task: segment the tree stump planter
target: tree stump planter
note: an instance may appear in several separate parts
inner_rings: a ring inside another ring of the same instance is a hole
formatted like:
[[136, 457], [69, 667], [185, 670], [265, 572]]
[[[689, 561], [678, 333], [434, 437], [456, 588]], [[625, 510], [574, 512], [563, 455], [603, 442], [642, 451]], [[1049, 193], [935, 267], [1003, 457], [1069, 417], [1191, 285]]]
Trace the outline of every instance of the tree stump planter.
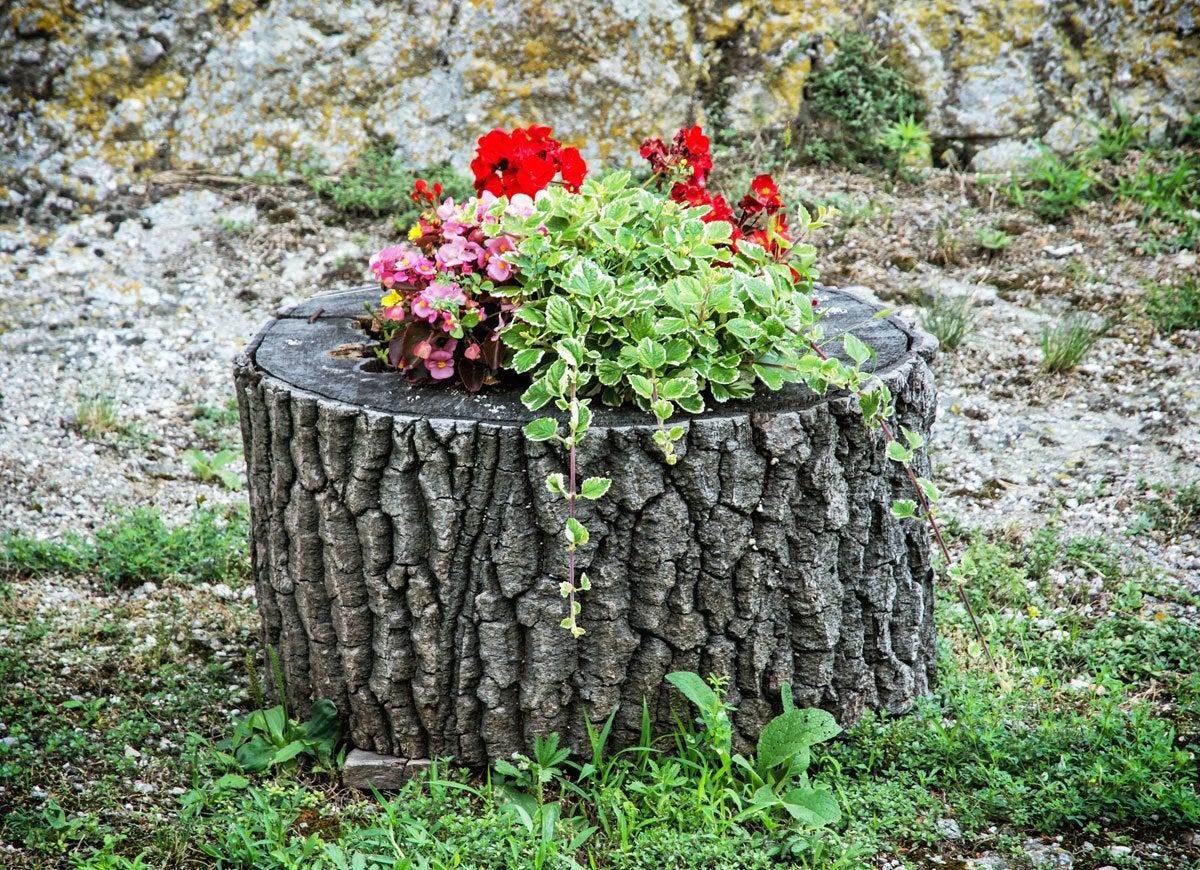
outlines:
[[[640, 411], [596, 408], [593, 427], [580, 450], [581, 474], [612, 477], [607, 496], [578, 506], [592, 538], [578, 556], [593, 585], [584, 597], [579, 641], [561, 627], [565, 503], [545, 491], [546, 474], [566, 468], [561, 450], [525, 440], [520, 427], [531, 418], [515, 392], [471, 395], [459, 390], [412, 386], [394, 372], [373, 372], [371, 362], [331, 351], [364, 340], [355, 322], [375, 293], [354, 292], [312, 300], [270, 321], [237, 358], [235, 373], [248, 469], [254, 576], [265, 641], [278, 655], [289, 708], [302, 717], [318, 697], [334, 700], [357, 748], [409, 758], [451, 757], [476, 766], [528, 749], [533, 736], [555, 730], [575, 750], [587, 746], [584, 717], [600, 722], [618, 707], [610, 746], [631, 745], [639, 735], [644, 697], [655, 726], [665, 730], [685, 705], [663, 677], [678, 670], [726, 675], [737, 744], [745, 749], [781, 707], [780, 688], [790, 682], [799, 706], [823, 706], [848, 726], [868, 707], [902, 713], [929, 688], [934, 662], [933, 589], [926, 525], [890, 515], [892, 499], [912, 496], [901, 465], [886, 460], [882, 433], [866, 429], [852, 398], [792, 387], [688, 418], [677, 465], [666, 466], [651, 439], [654, 419]], [[849, 295], [827, 290], [834, 312], [824, 321], [829, 336], [850, 328], [878, 353], [877, 370], [896, 397], [900, 424], [928, 436], [936, 404], [930, 372], [935, 340]], [[919, 451], [915, 468], [927, 474], [928, 458]]]

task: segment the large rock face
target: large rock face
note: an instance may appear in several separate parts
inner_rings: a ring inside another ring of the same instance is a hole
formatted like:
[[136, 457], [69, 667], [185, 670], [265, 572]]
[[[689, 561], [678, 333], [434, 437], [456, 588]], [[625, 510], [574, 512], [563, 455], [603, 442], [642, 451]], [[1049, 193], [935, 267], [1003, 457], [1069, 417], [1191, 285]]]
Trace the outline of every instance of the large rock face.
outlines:
[[1016, 0], [1001, 4], [964, 0], [793, 3], [788, 0], [579, 0], [567, 4], [536, 0], [345, 0], [168, 0], [164, 3], [15, 0], [0, 8], [0, 208], [63, 198], [74, 202], [97, 200], [149, 170], [193, 163], [225, 173], [279, 172], [293, 168], [310, 151], [336, 167], [375, 138], [393, 139], [416, 166], [446, 157], [464, 163], [478, 134], [493, 126], [545, 122], [594, 160], [627, 161], [644, 135], [668, 135], [681, 123], [717, 119], [739, 131], [786, 123], [799, 114], [810, 68], [835, 48], [829, 35], [864, 24], [927, 96], [934, 136], [963, 141], [968, 149], [1041, 137], [1054, 147], [1068, 147], [1087, 131], [1081, 120], [1105, 114], [1114, 102], [1138, 121], [1160, 127], [1200, 110], [1200, 41], [1194, 0]]

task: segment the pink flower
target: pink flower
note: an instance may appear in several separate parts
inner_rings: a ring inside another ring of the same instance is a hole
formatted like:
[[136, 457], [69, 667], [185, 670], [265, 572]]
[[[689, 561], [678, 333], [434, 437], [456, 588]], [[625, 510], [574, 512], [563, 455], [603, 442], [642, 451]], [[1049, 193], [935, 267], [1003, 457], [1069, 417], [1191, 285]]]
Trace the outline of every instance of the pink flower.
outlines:
[[481, 352], [479, 345], [473, 342], [468, 345], [463, 354], [465, 358], [472, 360], [476, 360], [480, 358]]
[[433, 351], [431, 343], [427, 340], [423, 340], [416, 345], [413, 350], [414, 356], [423, 360], [428, 358]]
[[534, 200], [526, 194], [522, 193], [518, 193], [511, 196], [508, 206], [505, 209], [506, 213], [521, 217], [527, 217], [532, 214], [535, 208]]
[[452, 377], [454, 373], [454, 360], [452, 352], [445, 350], [439, 350], [431, 352], [425, 360], [425, 366], [434, 380], [442, 380]]
[[455, 236], [450, 239], [438, 249], [435, 255], [436, 264], [443, 269], [448, 269], [458, 266], [464, 272], [470, 272], [478, 264], [483, 251], [480, 246], [460, 236]]
[[503, 255], [516, 249], [512, 239], [506, 235], [485, 241], [487, 274], [493, 281], [502, 282], [508, 280], [511, 276], [513, 269], [512, 265], [503, 259]]
[[438, 317], [438, 311], [430, 304], [430, 300], [426, 298], [425, 290], [417, 298], [412, 301], [411, 308], [413, 316], [433, 322]]
[[453, 198], [447, 198], [436, 210], [437, 217], [443, 221], [451, 220], [457, 214], [458, 210], [454, 202]]
[[434, 278], [437, 270], [434, 261], [422, 256], [417, 261], [411, 270], [412, 274], [421, 279], [428, 280]]
[[385, 308], [383, 311], [383, 315], [384, 319], [392, 321], [403, 321], [405, 315], [403, 305], [396, 305]]
[[369, 265], [372, 271], [385, 287], [390, 288], [397, 282], [405, 282], [408, 278], [408, 271], [414, 267], [419, 260], [423, 259], [418, 252], [404, 246], [389, 246], [380, 251], [370, 258]]
[[452, 283], [448, 284], [430, 283], [413, 301], [411, 307], [414, 316], [425, 319], [431, 323], [435, 323], [442, 314], [456, 315], [457, 307], [466, 303], [467, 299], [459, 285]]

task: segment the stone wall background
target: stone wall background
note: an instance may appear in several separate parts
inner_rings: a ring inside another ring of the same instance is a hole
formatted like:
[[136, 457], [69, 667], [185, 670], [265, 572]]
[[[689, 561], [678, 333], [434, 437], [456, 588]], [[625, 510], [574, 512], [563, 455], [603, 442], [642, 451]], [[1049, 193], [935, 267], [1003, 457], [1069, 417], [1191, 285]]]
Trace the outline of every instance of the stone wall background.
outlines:
[[104, 198], [148, 171], [197, 166], [224, 173], [286, 172], [310, 150], [336, 168], [376, 139], [391, 139], [416, 167], [447, 158], [464, 166], [478, 135], [494, 126], [546, 122], [593, 161], [628, 162], [644, 135], [667, 135], [684, 122], [719, 123], [739, 132], [783, 127], [804, 112], [804, 82], [810, 70], [837, 50], [831, 36], [842, 30], [864, 30], [880, 42], [929, 101], [926, 123], [941, 150], [948, 145], [980, 170], [1002, 169], [1043, 143], [1065, 152], [1095, 133], [1087, 121], [1108, 116], [1113, 105], [1160, 134], [1200, 110], [1200, 6], [1193, 0], [863, 0], [856, 2], [772, 0], [394, 0], [387, 2], [312, 0], [120, 0], [11, 0], [0, 4], [0, 210], [39, 206], [65, 209]]

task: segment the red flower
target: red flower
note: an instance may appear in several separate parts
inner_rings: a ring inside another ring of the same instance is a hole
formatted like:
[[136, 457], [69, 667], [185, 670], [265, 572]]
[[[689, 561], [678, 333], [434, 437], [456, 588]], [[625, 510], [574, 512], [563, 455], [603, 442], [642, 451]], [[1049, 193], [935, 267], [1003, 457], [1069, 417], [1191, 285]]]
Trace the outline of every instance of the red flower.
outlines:
[[563, 183], [569, 190], [577, 190], [587, 172], [587, 167], [576, 148], [563, 148], [559, 142], [551, 137], [552, 128], [545, 126], [534, 125], [507, 133], [501, 130], [494, 130], [479, 139], [476, 158], [471, 162], [477, 192], [487, 191], [499, 196], [520, 193], [533, 196], [548, 185], [561, 173]]
[[750, 190], [747, 194], [739, 203], [739, 207], [749, 215], [755, 215], [765, 210], [769, 214], [773, 214], [783, 208], [783, 204], [778, 187], [769, 174], [756, 176], [750, 186]]
[[560, 151], [560, 162], [562, 179], [567, 189], [573, 192], [577, 192], [587, 172], [587, 167], [577, 148], [565, 148]]

